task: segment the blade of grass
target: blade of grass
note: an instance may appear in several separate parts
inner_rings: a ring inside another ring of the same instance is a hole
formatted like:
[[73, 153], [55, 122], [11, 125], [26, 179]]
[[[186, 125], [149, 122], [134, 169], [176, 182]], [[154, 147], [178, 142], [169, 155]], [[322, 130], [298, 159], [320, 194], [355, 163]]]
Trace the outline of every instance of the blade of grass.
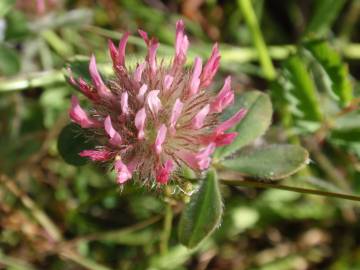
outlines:
[[259, 55], [259, 59], [265, 76], [268, 80], [273, 80], [276, 76], [276, 72], [272, 62], [270, 56], [260, 29], [258, 21], [254, 10], [250, 0], [238, 0], [238, 4], [241, 10], [243, 15], [252, 35], [253, 41]]

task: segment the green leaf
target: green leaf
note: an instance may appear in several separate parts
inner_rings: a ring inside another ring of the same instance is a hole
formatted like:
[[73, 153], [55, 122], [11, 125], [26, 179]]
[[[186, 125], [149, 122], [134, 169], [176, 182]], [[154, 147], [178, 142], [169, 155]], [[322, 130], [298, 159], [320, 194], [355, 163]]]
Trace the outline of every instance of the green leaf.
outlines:
[[228, 118], [234, 114], [241, 108], [245, 108], [248, 110], [245, 116], [242, 120], [234, 129], [238, 134], [238, 135], [232, 144], [218, 149], [214, 155], [214, 157], [219, 159], [230, 155], [238, 150], [242, 147], [250, 143], [260, 136], [263, 135], [270, 125], [272, 117], [272, 106], [271, 101], [268, 95], [258, 91], [251, 91], [237, 96], [235, 104], [232, 108], [225, 113], [226, 118]]
[[173, 270], [171, 269], [177, 270], [184, 269], [180, 267], [187, 261], [188, 261], [191, 256], [194, 252], [194, 250], [190, 250], [181, 245], [177, 245], [175, 246], [170, 248], [170, 249], [166, 254], [162, 255], [159, 255], [161, 254], [151, 256], [150, 261], [150, 265], [149, 270]]
[[306, 123], [308, 129], [313, 129], [317, 127], [322, 118], [322, 115], [315, 85], [307, 69], [307, 67], [299, 55], [290, 56], [285, 62], [284, 65], [283, 75], [285, 80], [282, 84], [286, 93], [286, 98], [291, 106], [291, 110], [298, 122], [298, 124]]
[[202, 182], [199, 190], [191, 196], [190, 202], [186, 206], [182, 214], [179, 224], [179, 239], [182, 244], [190, 248], [194, 248], [195, 247], [212, 233], [220, 224], [222, 213], [222, 202], [217, 175], [215, 170], [209, 170], [206, 178]]
[[275, 180], [287, 177], [293, 174], [303, 167], [309, 160], [308, 152], [300, 146], [292, 145], [272, 145], [261, 148], [255, 149], [245, 152], [235, 159], [222, 161], [221, 165], [225, 168], [239, 172], [245, 176], [263, 179]]
[[27, 35], [29, 34], [29, 31], [27, 19], [25, 15], [21, 12], [17, 10], [13, 9], [6, 15], [6, 23], [5, 36], [5, 40], [11, 40], [15, 39], [17, 40], [22, 39]]
[[63, 85], [56, 87], [47, 87], [45, 92], [44, 90], [40, 97], [39, 102], [42, 108], [44, 117], [43, 116], [44, 126], [50, 129], [54, 124], [60, 115], [62, 113], [67, 110], [69, 103], [68, 95], [71, 90], [68, 85], [64, 86]]
[[[74, 78], [81, 78], [85, 80], [86, 82], [91, 83], [91, 78], [89, 72], [89, 57], [78, 56], [71, 59], [68, 63], [68, 65], [71, 69], [71, 73]], [[65, 76], [68, 80], [70, 74], [67, 70], [63, 70]]]
[[20, 61], [17, 52], [13, 49], [8, 47], [3, 44], [0, 43], [0, 75], [11, 76], [9, 75], [14, 75], [19, 72], [20, 68]]
[[5, 16], [15, 3], [15, 0], [3, 0], [1, 1], [0, 2], [0, 18], [4, 16]]
[[84, 136], [84, 132], [77, 124], [71, 123], [63, 128], [59, 136], [58, 141], [58, 150], [63, 159], [68, 163], [72, 165], [79, 166], [86, 164], [87, 158], [79, 157], [79, 153], [83, 150], [94, 149], [94, 143]]
[[338, 15], [346, 1], [347, 0], [318, 0], [314, 1], [315, 5], [314, 12], [308, 25], [306, 31], [306, 35], [313, 34], [320, 36], [326, 34], [331, 27]]
[[352, 87], [349, 76], [348, 67], [343, 63], [339, 54], [333, 49], [329, 45], [329, 44], [323, 41], [314, 41], [305, 44], [305, 48], [309, 50], [313, 56], [319, 63], [328, 77], [330, 82], [330, 87], [331, 91], [341, 106], [347, 106], [351, 101], [353, 96], [352, 91]]
[[332, 130], [328, 137], [329, 142], [333, 144], [344, 148], [349, 151], [355, 153], [360, 158], [360, 109], [343, 115], [337, 118], [335, 122]]

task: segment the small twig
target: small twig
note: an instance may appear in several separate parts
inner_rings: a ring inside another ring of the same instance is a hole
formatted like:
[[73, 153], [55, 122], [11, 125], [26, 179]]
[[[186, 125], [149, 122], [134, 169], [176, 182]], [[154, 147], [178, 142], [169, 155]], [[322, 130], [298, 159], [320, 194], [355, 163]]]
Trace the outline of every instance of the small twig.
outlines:
[[339, 193], [320, 190], [311, 189], [298, 187], [288, 186], [275, 183], [264, 182], [249, 180], [243, 179], [245, 180], [233, 179], [224, 179], [222, 178], [221, 180], [224, 184], [236, 186], [252, 187], [259, 188], [271, 188], [290, 191], [299, 193], [323, 196], [354, 201], [359, 201], [360, 203], [360, 196], [358, 196], [350, 194]]

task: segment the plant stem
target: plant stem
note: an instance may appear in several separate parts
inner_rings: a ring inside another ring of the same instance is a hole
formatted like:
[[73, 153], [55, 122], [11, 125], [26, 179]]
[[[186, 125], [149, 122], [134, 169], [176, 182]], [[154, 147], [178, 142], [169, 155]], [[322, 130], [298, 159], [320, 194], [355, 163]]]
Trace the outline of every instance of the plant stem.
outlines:
[[172, 225], [173, 213], [172, 209], [171, 202], [167, 201], [166, 204], [164, 221], [163, 226], [163, 230], [161, 235], [160, 244], [160, 253], [163, 255], [167, 253], [168, 251], [168, 246], [171, 233]]
[[261, 66], [262, 66], [263, 72], [265, 76], [268, 80], [273, 80], [276, 76], [276, 72], [270, 57], [260, 29], [256, 15], [250, 0], [238, 0], [238, 4], [241, 10], [247, 24], [251, 32], [253, 39], [253, 41], [258, 53]]
[[354, 201], [359, 201], [360, 203], [360, 197], [355, 195], [350, 194], [338, 193], [320, 190], [289, 186], [273, 183], [263, 182], [248, 180], [221, 179], [221, 180], [224, 184], [236, 186], [252, 187], [259, 188], [271, 188], [290, 191], [299, 193], [323, 196]]

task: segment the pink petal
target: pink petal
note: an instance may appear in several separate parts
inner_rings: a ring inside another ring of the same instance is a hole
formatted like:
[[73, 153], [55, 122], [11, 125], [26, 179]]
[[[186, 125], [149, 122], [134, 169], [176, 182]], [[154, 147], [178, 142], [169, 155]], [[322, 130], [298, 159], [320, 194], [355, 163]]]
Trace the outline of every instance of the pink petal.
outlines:
[[199, 129], [203, 127], [205, 119], [208, 114], [210, 109], [210, 105], [208, 104], [207, 104], [196, 114], [192, 121], [192, 128], [195, 129]]
[[118, 52], [118, 63], [120, 66], [124, 66], [125, 64], [125, 52], [126, 46], [129, 36], [129, 32], [125, 32], [121, 38], [119, 43]]
[[160, 166], [156, 171], [156, 178], [157, 182], [161, 184], [165, 184], [168, 182], [170, 175], [170, 174], [174, 167], [173, 161], [171, 160], [167, 160], [164, 165], [165, 166]]
[[129, 170], [127, 166], [119, 159], [115, 161], [114, 167], [117, 174], [117, 182], [120, 184], [122, 184], [126, 182], [127, 180], [131, 179], [132, 175], [132, 174]]
[[148, 51], [147, 60], [149, 64], [152, 74], [155, 74], [157, 68], [156, 65], [156, 52], [158, 48], [159, 44], [156, 39], [153, 38], [149, 39], [148, 34], [144, 31], [140, 29], [139, 28], [138, 32], [145, 42], [148, 48]]
[[201, 58], [197, 57], [196, 56], [195, 60], [193, 72], [190, 82], [190, 96], [191, 96], [197, 93], [199, 89], [200, 83], [200, 78], [202, 67], [202, 62]]
[[162, 105], [160, 99], [158, 98], [159, 90], [153, 90], [149, 92], [147, 96], [147, 104], [151, 112], [156, 116], [161, 108], [162, 108]]
[[143, 84], [140, 88], [138, 93], [137, 98], [140, 102], [144, 102], [144, 100], [145, 94], [148, 88], [149, 87], [145, 84]]
[[92, 55], [90, 60], [89, 69], [90, 74], [94, 85], [98, 92], [100, 96], [104, 98], [107, 98], [111, 97], [111, 93], [104, 83], [97, 69], [95, 56], [93, 55]]
[[200, 170], [203, 170], [208, 168], [210, 164], [211, 160], [211, 156], [215, 149], [215, 145], [216, 144], [212, 143], [207, 146], [207, 147], [200, 151], [196, 155], [196, 159]]
[[162, 145], [164, 142], [166, 138], [167, 129], [165, 125], [163, 124], [162, 124], [159, 129], [157, 135], [155, 142], [154, 148], [155, 146], [155, 152], [159, 155], [161, 153], [162, 149]]
[[118, 58], [119, 53], [118, 50], [112, 41], [109, 38], [108, 43], [109, 52], [113, 63], [114, 68], [115, 67], [118, 65], [118, 61], [119, 57]]
[[165, 75], [163, 83], [163, 86], [164, 92], [167, 92], [171, 86], [173, 82], [174, 78], [173, 76], [169, 75]]
[[139, 34], [143, 39], [148, 46], [149, 41], [148, 34], [144, 31], [140, 29], [138, 31]]
[[144, 139], [145, 133], [144, 135], [144, 130], [146, 117], [146, 113], [145, 108], [141, 108], [136, 114], [135, 119], [135, 125], [138, 130], [138, 139], [140, 140]]
[[109, 142], [113, 145], [117, 146], [121, 145], [122, 141], [120, 134], [113, 128], [110, 116], [107, 116], [104, 121], [104, 127], [106, 132], [109, 136], [110, 138]]
[[76, 96], [72, 96], [71, 101], [71, 108], [69, 112], [69, 115], [72, 120], [83, 128], [94, 128], [99, 127], [99, 123], [89, 118], [85, 111], [82, 109]]
[[225, 80], [224, 86], [223, 87], [213, 102], [211, 103], [211, 107], [210, 112], [215, 113], [219, 113], [221, 112], [234, 101], [234, 94], [232, 90], [231, 89], [231, 78], [229, 75]]
[[69, 81], [75, 88], [79, 90], [87, 97], [91, 100], [93, 101], [97, 101], [99, 98], [96, 92], [92, 91], [92, 89], [90, 85], [85, 82], [82, 78], [79, 78], [77, 82], [73, 76], [72, 71], [69, 66], [67, 69], [67, 70], [69, 74]]
[[215, 143], [217, 147], [231, 144], [237, 136], [239, 134], [236, 132], [231, 132], [233, 133], [221, 134], [217, 135], [216, 138], [214, 142]]
[[127, 163], [127, 167], [130, 172], [132, 173], [139, 165], [139, 159], [138, 157], [134, 157], [131, 161]]
[[237, 132], [233, 132], [231, 133], [221, 134], [217, 134], [215, 133], [210, 135], [204, 136], [203, 135], [200, 139], [200, 142], [203, 144], [215, 143], [216, 147], [227, 145], [232, 143], [238, 134]]
[[152, 74], [155, 74], [157, 69], [156, 60], [156, 52], [158, 48], [159, 44], [155, 39], [151, 39], [149, 44], [148, 51], [148, 60]]
[[184, 105], [180, 100], [181, 99], [177, 98], [172, 109], [172, 110], [170, 118], [170, 128], [173, 132], [175, 130], [175, 126], [177, 121], [180, 116]]
[[225, 131], [237, 124], [237, 123], [241, 121], [242, 118], [246, 115], [247, 111], [246, 109], [240, 109], [237, 113], [227, 120], [223, 122], [217, 127], [216, 126], [215, 133], [217, 134], [221, 134]]
[[187, 37], [184, 33], [185, 25], [184, 27], [184, 22], [180, 19], [176, 24], [176, 33], [175, 52], [175, 63], [178, 64], [183, 65], [186, 60], [186, 56], [189, 44], [188, 38]]
[[136, 82], [140, 82], [141, 80], [142, 74], [146, 65], [146, 63], [142, 63], [138, 65], [134, 73], [134, 79]]
[[203, 71], [201, 75], [201, 87], [206, 87], [210, 85], [219, 67], [220, 63], [220, 54], [218, 49], [218, 45], [219, 44], [215, 43], [212, 50], [212, 53], [208, 61], [204, 67]]
[[210, 143], [209, 145], [201, 150], [197, 153], [196, 154], [190, 153], [186, 151], [180, 151], [178, 154], [190, 167], [196, 170], [204, 170], [208, 168], [211, 162], [211, 156], [215, 149], [215, 143]]
[[100, 99], [98, 93], [92, 90], [91, 86], [84, 80], [81, 78], [79, 78], [78, 81], [79, 88], [80, 90], [85, 96], [94, 101], [98, 101]]
[[130, 114], [129, 113], [128, 100], [128, 94], [126, 91], [121, 94], [121, 102], [120, 100], [121, 105], [122, 113], [126, 115]]
[[111, 152], [107, 150], [84, 150], [79, 153], [79, 154], [81, 157], [85, 157], [89, 158], [93, 161], [98, 161], [103, 162], [107, 161], [112, 158], [114, 154]]

